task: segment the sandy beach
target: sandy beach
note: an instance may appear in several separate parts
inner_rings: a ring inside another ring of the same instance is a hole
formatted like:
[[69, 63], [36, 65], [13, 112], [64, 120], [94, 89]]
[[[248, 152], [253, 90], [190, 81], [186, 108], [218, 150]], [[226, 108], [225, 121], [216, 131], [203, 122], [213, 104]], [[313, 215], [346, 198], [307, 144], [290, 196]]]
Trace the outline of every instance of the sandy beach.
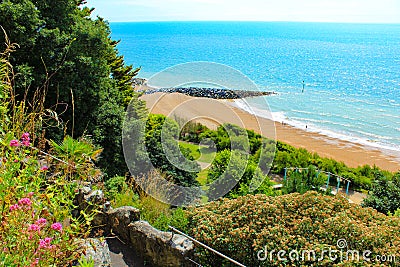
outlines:
[[393, 156], [388, 155], [379, 150], [358, 144], [336, 139], [323, 135], [281, 124], [265, 118], [255, 116], [243, 110], [236, 107], [232, 101], [224, 100], [216, 100], [208, 98], [196, 98], [176, 93], [169, 94], [161, 93], [155, 93], [153, 94], [143, 95], [141, 98], [146, 101], [148, 107], [153, 114], [162, 114], [174, 118], [178, 117], [193, 121], [199, 122], [210, 128], [215, 129], [219, 125], [223, 123], [232, 123], [248, 129], [254, 130], [264, 136], [284, 142], [298, 148], [304, 148], [313, 153], [317, 152], [320, 156], [332, 158], [338, 161], [342, 161], [347, 165], [351, 167], [355, 167], [367, 164], [371, 165], [375, 165], [383, 169], [391, 171], [400, 171], [400, 160]]

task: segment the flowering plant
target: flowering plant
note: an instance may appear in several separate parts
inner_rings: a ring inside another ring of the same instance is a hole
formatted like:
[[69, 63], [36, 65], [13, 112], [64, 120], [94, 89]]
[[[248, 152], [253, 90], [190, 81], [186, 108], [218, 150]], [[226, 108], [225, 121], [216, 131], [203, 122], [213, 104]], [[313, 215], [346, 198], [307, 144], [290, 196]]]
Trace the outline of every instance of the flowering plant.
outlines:
[[44, 209], [39, 200], [32, 191], [26, 197], [22, 198], [3, 210], [0, 231], [1, 231], [0, 238], [0, 264], [3, 266], [58, 266], [66, 263], [74, 258], [74, 246], [68, 236], [73, 233], [69, 228], [64, 229], [63, 225], [59, 222], [50, 223], [56, 219], [48, 212]]

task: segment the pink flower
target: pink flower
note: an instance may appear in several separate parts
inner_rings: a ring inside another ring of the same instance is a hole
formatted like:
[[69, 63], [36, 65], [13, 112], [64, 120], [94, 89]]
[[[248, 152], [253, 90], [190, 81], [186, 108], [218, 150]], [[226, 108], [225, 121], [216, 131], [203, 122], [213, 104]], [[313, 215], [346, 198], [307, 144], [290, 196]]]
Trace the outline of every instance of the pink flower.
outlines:
[[30, 139], [29, 135], [30, 137], [29, 132], [28, 134], [27, 132], [23, 134], [21, 138], [22, 140], [22, 145], [26, 146], [30, 146]]
[[48, 166], [45, 165], [41, 167], [40, 170], [43, 171], [47, 171], [48, 170]]
[[36, 224], [30, 224], [28, 228], [29, 231], [39, 231], [40, 230], [40, 226], [39, 226]]
[[51, 248], [51, 244], [52, 238], [48, 237], [44, 238], [46, 239], [40, 239], [39, 242], [39, 246], [40, 250], [42, 248]]
[[62, 231], [62, 227], [61, 223], [60, 223], [56, 222], [58, 223], [53, 223], [51, 226], [51, 227], [53, 230], [61, 232]]
[[10, 211], [13, 211], [19, 209], [19, 205], [17, 204], [12, 205], [10, 207]]
[[28, 198], [31, 198], [34, 194], [34, 192], [29, 192], [27, 195]]
[[21, 137], [22, 140], [25, 140], [30, 141], [30, 136], [29, 138], [30, 134], [27, 132], [25, 132]]
[[47, 246], [46, 242], [42, 239], [40, 239], [39, 242], [39, 248], [46, 248]]
[[30, 199], [28, 198], [23, 198], [19, 200], [18, 203], [20, 205], [31, 206], [32, 203]]
[[30, 146], [30, 142], [28, 141], [23, 141], [21, 142], [23, 146]]
[[47, 220], [43, 218], [39, 218], [36, 222], [35, 224], [40, 225], [45, 225], [47, 222]]
[[16, 147], [20, 146], [20, 144], [18, 140], [11, 140], [9, 145], [12, 147]]

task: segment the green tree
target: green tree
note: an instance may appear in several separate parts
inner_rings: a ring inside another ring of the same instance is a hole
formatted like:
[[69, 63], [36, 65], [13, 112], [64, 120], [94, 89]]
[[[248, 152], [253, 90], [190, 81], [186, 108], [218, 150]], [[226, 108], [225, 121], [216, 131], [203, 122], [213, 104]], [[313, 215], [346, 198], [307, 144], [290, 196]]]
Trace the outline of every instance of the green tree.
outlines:
[[224, 151], [218, 152], [214, 160], [208, 173], [208, 182], [211, 183], [209, 191], [209, 195], [212, 196], [218, 195], [222, 192], [226, 192], [228, 198], [235, 198], [249, 194], [261, 193], [270, 195], [272, 192], [271, 184], [269, 180], [266, 176], [253, 160], [237, 150], [229, 151], [231, 150], [222, 150]]
[[387, 214], [396, 212], [397, 209], [400, 209], [400, 172], [395, 174], [392, 179], [385, 177], [381, 177], [378, 179], [376, 179], [371, 191], [370, 191], [368, 196], [362, 204], [365, 207], [371, 207], [375, 209], [380, 212]]
[[[27, 97], [31, 98], [37, 88], [44, 88], [46, 95], [46, 107], [58, 113], [58, 121], [63, 128], [47, 126], [47, 137], [61, 141], [65, 133], [75, 136], [90, 135], [96, 143], [104, 148], [104, 153], [99, 163], [110, 175], [125, 173], [126, 167], [122, 156], [121, 136], [124, 111], [131, 99], [138, 101], [131, 87], [131, 79], [137, 74], [138, 70], [126, 65], [122, 56], [118, 54], [116, 47], [118, 43], [110, 38], [110, 29], [108, 23], [101, 18], [94, 19], [90, 17], [92, 10], [82, 5], [86, 2], [82, 0], [69, 1], [65, 0], [57, 1], [43, 0], [39, 1], [29, 0], [8, 0], [0, 2], [0, 24], [8, 34], [11, 41], [19, 44], [20, 48], [12, 56], [10, 60], [18, 74], [15, 83], [15, 89], [20, 98], [28, 91]], [[0, 42], [5, 44], [4, 37], [0, 35]]]
[[162, 115], [158, 115], [150, 114], [146, 124], [145, 141], [147, 153], [150, 159], [152, 164], [155, 168], [160, 169], [165, 174], [166, 178], [170, 180], [176, 184], [188, 187], [193, 185], [197, 186], [199, 184], [196, 180], [197, 174], [200, 170], [200, 168], [196, 162], [186, 160], [189, 159], [193, 160], [190, 155], [190, 152], [186, 151], [186, 155], [182, 155], [178, 144], [179, 129], [178, 124], [174, 121]]

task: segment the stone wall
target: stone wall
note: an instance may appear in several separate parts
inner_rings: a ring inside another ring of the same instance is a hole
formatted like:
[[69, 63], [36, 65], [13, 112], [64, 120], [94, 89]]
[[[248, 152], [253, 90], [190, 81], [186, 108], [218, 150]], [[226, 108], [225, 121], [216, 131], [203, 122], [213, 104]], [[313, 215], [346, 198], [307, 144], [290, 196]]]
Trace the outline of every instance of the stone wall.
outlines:
[[[92, 223], [94, 227], [103, 229], [106, 234], [112, 234], [116, 235], [122, 240], [130, 245], [154, 266], [169, 266], [174, 267], [185, 266], [192, 266], [191, 262], [186, 258], [193, 258], [194, 250], [193, 242], [181, 235], [169, 232], [165, 232], [158, 230], [151, 226], [148, 222], [140, 220], [140, 211], [133, 207], [127, 206], [114, 209], [105, 201], [104, 196], [101, 190], [96, 190], [92, 191], [89, 187], [84, 187], [79, 190], [75, 203], [79, 208], [87, 211], [91, 209], [91, 203], [95, 203], [96, 205], [101, 207], [102, 211], [95, 218]], [[79, 214], [79, 210], [75, 213]]]

